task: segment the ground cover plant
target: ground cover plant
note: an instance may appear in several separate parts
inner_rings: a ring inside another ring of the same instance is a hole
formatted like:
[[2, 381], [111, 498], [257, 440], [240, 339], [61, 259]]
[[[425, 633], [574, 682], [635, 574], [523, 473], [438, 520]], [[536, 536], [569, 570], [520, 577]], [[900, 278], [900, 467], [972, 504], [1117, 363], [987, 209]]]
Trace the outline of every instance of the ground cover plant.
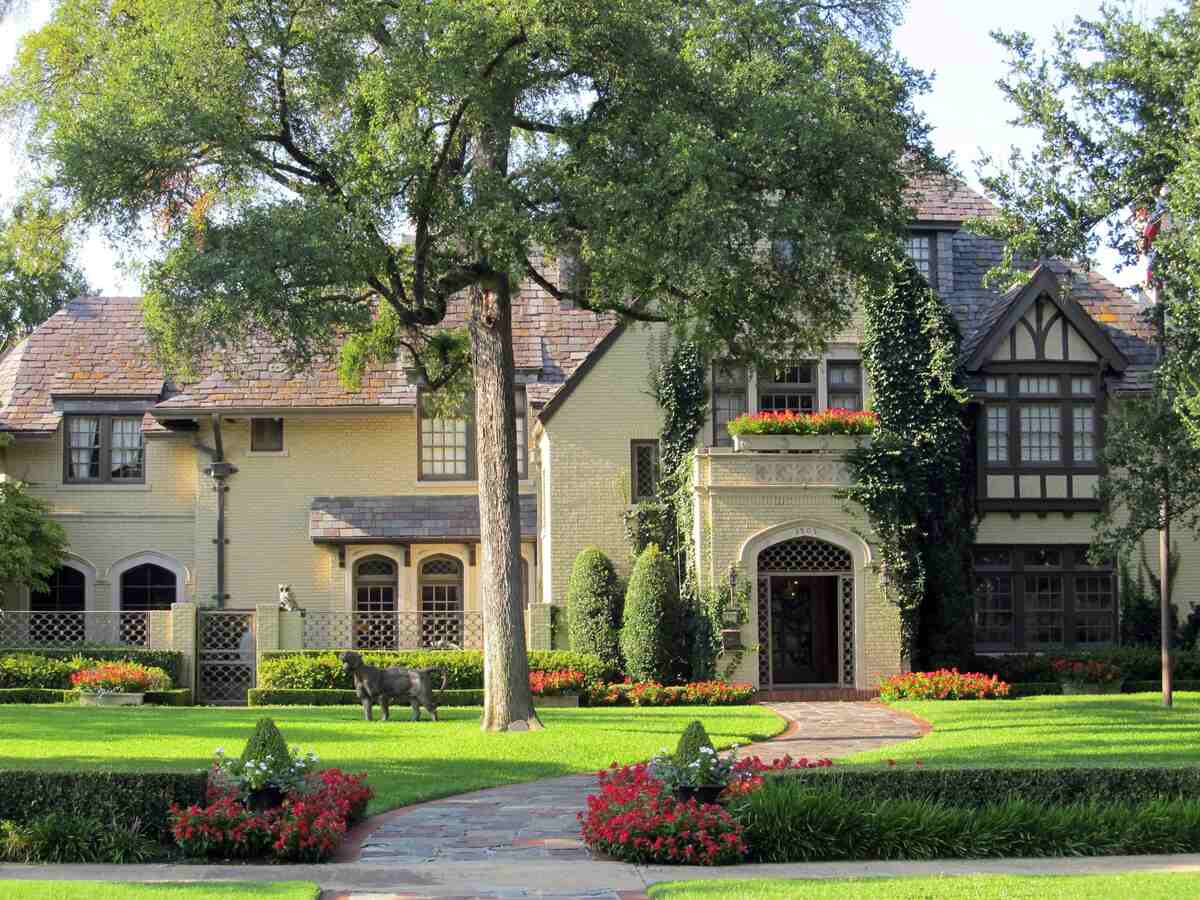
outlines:
[[1010, 701], [900, 702], [891, 706], [931, 722], [933, 731], [921, 738], [854, 755], [842, 761], [847, 766], [885, 765], [890, 758], [902, 764], [920, 761], [926, 766], [966, 767], [1163, 766], [1196, 765], [1195, 736], [1200, 725], [1200, 693], [1177, 693], [1174, 709], [1164, 709], [1157, 694], [1140, 694], [1026, 697]]
[[86, 881], [13, 880], [0, 883], [3, 896], [12, 900], [211, 900], [215, 897], [228, 898], [263, 898], [267, 900], [316, 900], [320, 893], [318, 885], [312, 882], [289, 881], [269, 882], [173, 882], [150, 883]]
[[1165, 900], [1200, 895], [1200, 875], [1193, 873], [1138, 872], [1108, 875], [1045, 875], [1035, 876], [989, 875], [912, 877], [855, 879], [734, 879], [663, 882], [649, 886], [647, 893], [652, 900], [723, 900], [733, 896], [743, 900], [841, 900], [852, 897], [869, 897], [873, 900], [1047, 900], [1125, 900], [1134, 896], [1140, 900]]
[[892, 676], [883, 680], [880, 685], [880, 698], [886, 702], [898, 700], [942, 700], [991, 699], [1007, 697], [1011, 687], [996, 676], [979, 673], [961, 673], [956, 669], [942, 669], [929, 672], [913, 672]]
[[[354, 773], [365, 772], [376, 794], [367, 811], [368, 815], [407, 804], [487, 787], [601, 769], [613, 762], [629, 763], [650, 758], [695, 718], [702, 722], [716, 746], [745, 743], [779, 733], [784, 723], [775, 713], [753, 706], [646, 709], [546, 709], [540, 713], [549, 727], [540, 733], [486, 735], [479, 728], [479, 709], [445, 708], [439, 710], [440, 723], [399, 721], [364, 723], [354, 707], [284, 707], [270, 712], [290, 743], [317, 750], [322, 764]], [[63, 706], [0, 706], [0, 769], [189, 772], [207, 768], [217, 747], [239, 748], [262, 713], [261, 709], [136, 707], [117, 710]]]

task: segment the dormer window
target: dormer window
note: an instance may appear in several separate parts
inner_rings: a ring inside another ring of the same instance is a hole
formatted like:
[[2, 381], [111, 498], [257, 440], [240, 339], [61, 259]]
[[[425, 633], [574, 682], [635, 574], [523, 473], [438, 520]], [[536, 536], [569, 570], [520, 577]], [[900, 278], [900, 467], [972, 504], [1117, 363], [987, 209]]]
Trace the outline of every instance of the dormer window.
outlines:
[[64, 483], [141, 483], [145, 481], [144, 444], [141, 416], [116, 416], [112, 415], [80, 416], [64, 416]]
[[905, 249], [906, 253], [923, 276], [932, 284], [936, 281], [933, 275], [936, 268], [934, 236], [932, 232], [909, 232], [905, 239]]

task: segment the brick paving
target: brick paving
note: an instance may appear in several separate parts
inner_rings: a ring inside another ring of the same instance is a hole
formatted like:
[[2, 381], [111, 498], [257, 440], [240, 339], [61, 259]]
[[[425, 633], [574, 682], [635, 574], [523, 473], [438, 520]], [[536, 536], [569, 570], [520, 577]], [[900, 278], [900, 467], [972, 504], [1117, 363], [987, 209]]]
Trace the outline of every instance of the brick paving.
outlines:
[[[596, 787], [594, 775], [576, 775], [478, 791], [403, 809], [380, 817], [359, 844], [357, 857], [350, 846], [345, 861], [402, 866], [441, 862], [452, 864], [491, 862], [500, 865], [555, 861], [568, 865], [592, 859], [579, 837], [578, 813], [586, 808], [586, 795]], [[780, 702], [769, 707], [791, 721], [787, 730], [776, 738], [739, 749], [739, 755], [757, 755], [768, 761], [781, 757], [835, 758], [920, 736], [925, 731], [917, 722], [876, 703], [830, 702]], [[571, 891], [515, 888], [477, 896], [493, 898], [590, 898], [612, 900], [621, 894], [599, 886], [594, 890]], [[409, 900], [422, 894], [391, 895]]]

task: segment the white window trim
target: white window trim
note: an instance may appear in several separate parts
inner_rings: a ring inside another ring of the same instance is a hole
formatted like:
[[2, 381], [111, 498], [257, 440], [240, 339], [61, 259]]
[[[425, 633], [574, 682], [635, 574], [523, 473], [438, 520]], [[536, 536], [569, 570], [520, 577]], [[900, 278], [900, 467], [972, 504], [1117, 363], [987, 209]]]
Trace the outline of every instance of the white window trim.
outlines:
[[194, 586], [193, 578], [188, 568], [169, 555], [156, 551], [144, 551], [120, 559], [108, 567], [105, 573], [105, 579], [111, 584], [112, 611], [121, 611], [121, 579], [125, 572], [142, 564], [149, 563], [159, 566], [172, 572], [176, 579], [176, 603], [190, 602], [192, 598], [190, 587]]
[[[91, 563], [81, 557], [69, 553], [61, 559], [60, 565], [75, 569], [84, 575], [85, 583], [84, 612], [96, 611], [95, 598], [95, 587], [97, 575], [97, 570]], [[25, 611], [30, 610], [33, 590], [29, 585], [23, 585], [20, 597], [23, 602], [19, 604], [18, 608]]]

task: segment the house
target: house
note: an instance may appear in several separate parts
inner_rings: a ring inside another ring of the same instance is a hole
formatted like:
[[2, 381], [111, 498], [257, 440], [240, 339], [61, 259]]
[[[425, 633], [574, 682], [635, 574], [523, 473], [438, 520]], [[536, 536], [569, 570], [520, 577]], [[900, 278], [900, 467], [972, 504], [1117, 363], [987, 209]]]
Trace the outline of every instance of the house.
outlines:
[[[0, 360], [0, 428], [16, 439], [0, 456], [0, 477], [19, 479], [49, 504], [70, 535], [71, 555], [44, 594], [9, 590], [0, 619], [0, 644], [113, 640], [181, 648], [198, 662], [198, 688], [209, 699], [236, 699], [252, 681], [255, 653], [286, 647], [478, 647], [482, 640], [477, 560], [479, 532], [472, 425], [425, 415], [419, 390], [400, 363], [372, 369], [355, 392], [339, 383], [334, 359], [292, 373], [277, 348], [262, 340], [211, 362], [192, 382], [175, 384], [153, 364], [144, 339], [138, 298], [83, 297], [67, 306]], [[961, 230], [964, 218], [992, 212], [988, 202], [957, 182], [937, 180], [914, 186], [908, 252], [954, 313], [963, 331], [979, 465], [976, 638], [981, 649], [995, 652], [1103, 646], [1118, 636], [1115, 573], [1086, 563], [1105, 407], [1115, 397], [1138, 390], [1154, 361], [1152, 337], [1135, 300], [1095, 274], [1041, 268], [1004, 296], [982, 288], [982, 275], [1000, 259], [996, 243]], [[723, 426], [744, 411], [868, 406], [872, 393], [859, 361], [859, 326], [854, 324], [819, 355], [768, 373], [714, 367], [710, 416], [694, 463], [695, 538], [704, 582], [720, 585], [733, 565], [755, 597], [743, 640], [761, 648], [743, 659], [736, 676], [765, 687], [816, 686], [855, 695], [902, 668], [898, 614], [885, 596], [867, 522], [835, 495], [849, 478], [841, 453], [778, 454], [736, 451]], [[630, 504], [654, 492], [660, 415], [647, 384], [661, 332], [562, 305], [536, 286], [523, 285], [514, 315], [520, 467], [522, 572], [530, 646], [551, 647], [573, 559], [587, 545], [599, 546], [626, 575], [631, 561], [622, 521]], [[1200, 578], [1200, 556], [1185, 542], [1179, 587]], [[279, 609], [281, 584], [304, 614]]]

